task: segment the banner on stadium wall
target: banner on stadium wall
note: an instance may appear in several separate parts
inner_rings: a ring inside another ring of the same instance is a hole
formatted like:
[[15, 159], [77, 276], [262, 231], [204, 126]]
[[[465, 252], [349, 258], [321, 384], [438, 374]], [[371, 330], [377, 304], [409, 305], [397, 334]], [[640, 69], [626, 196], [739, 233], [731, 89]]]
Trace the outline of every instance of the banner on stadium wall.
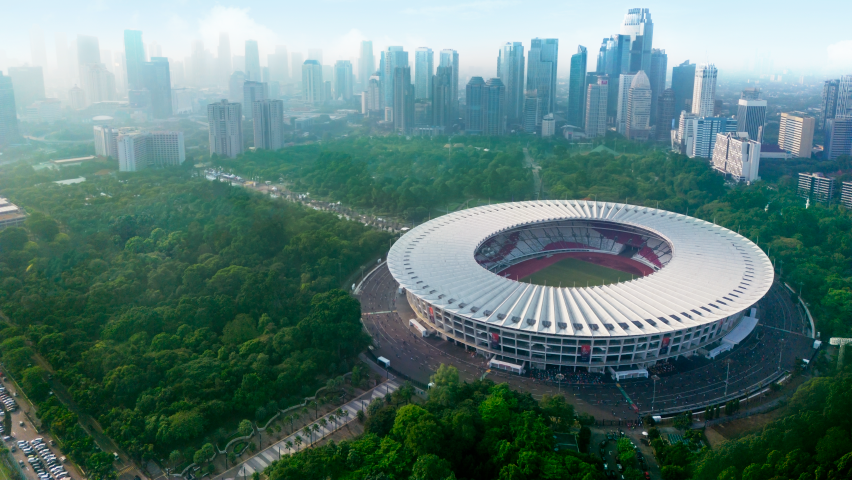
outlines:
[[494, 349], [498, 349], [500, 346], [500, 338], [498, 333], [491, 333], [490, 344], [490, 348]]
[[581, 350], [580, 361], [583, 362], [590, 362], [591, 346], [589, 345], [583, 345], [581, 346]]
[[670, 337], [666, 337], [662, 339], [661, 347], [659, 353], [660, 354], [667, 354], [669, 350], [669, 347], [671, 339]]
[[434, 315], [434, 311], [432, 306], [430, 306], [428, 310], [429, 310], [429, 316], [430, 320], [434, 323], [435, 319]]

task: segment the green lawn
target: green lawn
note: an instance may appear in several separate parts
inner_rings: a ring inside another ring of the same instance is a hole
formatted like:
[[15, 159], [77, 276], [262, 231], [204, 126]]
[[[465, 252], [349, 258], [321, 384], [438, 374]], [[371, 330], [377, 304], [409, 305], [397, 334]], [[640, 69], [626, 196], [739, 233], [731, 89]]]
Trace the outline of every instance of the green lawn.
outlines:
[[541, 285], [572, 287], [583, 287], [609, 284], [631, 279], [630, 274], [573, 258], [566, 258], [522, 279], [520, 281]]

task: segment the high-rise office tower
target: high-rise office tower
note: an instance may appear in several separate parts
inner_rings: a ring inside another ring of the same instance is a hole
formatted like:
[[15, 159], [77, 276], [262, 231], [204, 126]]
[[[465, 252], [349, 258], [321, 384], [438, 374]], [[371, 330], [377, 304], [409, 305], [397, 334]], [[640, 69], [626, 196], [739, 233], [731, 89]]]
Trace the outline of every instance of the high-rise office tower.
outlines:
[[211, 155], [215, 154], [234, 158], [243, 152], [242, 121], [242, 109], [240, 103], [229, 103], [226, 99], [219, 102], [208, 105], [209, 146]]
[[616, 121], [616, 131], [625, 136], [627, 120], [627, 110], [629, 91], [633, 80], [636, 75], [635, 73], [631, 74], [620, 74], [619, 79], [617, 100]]
[[218, 84], [223, 85], [227, 85], [233, 72], [232, 63], [232, 58], [229, 35], [223, 32], [219, 34], [217, 66]]
[[[77, 72], [79, 76], [81, 87], [84, 83], [84, 70], [83, 66], [91, 64], [101, 64], [100, 53], [98, 38], [93, 36], [77, 35]], [[87, 102], [92, 103], [91, 99], [87, 99]]]
[[350, 100], [353, 95], [353, 71], [351, 62], [347, 60], [339, 60], [335, 63], [334, 70], [334, 81], [333, 90], [335, 99], [342, 99], [346, 101]]
[[491, 78], [485, 84], [482, 90], [481, 110], [482, 124], [482, 135], [498, 136], [504, 135], [506, 130], [506, 123], [505, 100], [506, 94], [505, 87], [499, 78]]
[[394, 82], [393, 118], [394, 130], [401, 134], [409, 133], [414, 126], [414, 106], [415, 100], [414, 87], [411, 82], [411, 70], [409, 66], [395, 67], [393, 84]]
[[404, 51], [402, 46], [391, 46], [384, 52], [382, 78], [382, 85], [385, 91], [384, 94], [385, 99], [384, 102], [386, 107], [393, 107], [394, 103], [395, 91], [394, 85], [396, 68], [409, 67], [408, 56], [408, 52]]
[[253, 106], [254, 102], [266, 100], [269, 98], [268, 91], [268, 84], [266, 83], [251, 81], [245, 81], [243, 84], [243, 110], [248, 116], [248, 113], [253, 111]]
[[700, 117], [710, 117], [714, 115], [717, 72], [716, 67], [712, 64], [703, 64], [698, 66], [695, 73], [692, 102], [692, 112]]
[[248, 79], [252, 81], [258, 82], [262, 81], [261, 69], [260, 66], [259, 53], [257, 41], [253, 40], [246, 40], [245, 45], [245, 72]]
[[692, 158], [697, 157], [711, 159], [715, 144], [718, 133], [736, 132], [736, 122], [734, 118], [718, 117], [699, 117], [698, 114], [682, 111], [677, 134], [673, 140], [674, 149]]
[[840, 80], [826, 80], [824, 83], [821, 102], [820, 117], [818, 121], [818, 127], [821, 131], [825, 129], [826, 120], [833, 119], [836, 115], [837, 101], [840, 84]]
[[81, 65], [81, 76], [82, 86], [86, 96], [87, 103], [91, 104], [106, 101], [110, 101], [115, 99], [115, 82], [114, 75], [106, 70], [105, 66], [100, 63], [93, 63]]
[[675, 99], [673, 90], [670, 88], [664, 90], [657, 99], [657, 120], [655, 128], [655, 139], [658, 141], [670, 141], [671, 135], [671, 131], [673, 127], [672, 123], [676, 116], [675, 109]]
[[168, 59], [164, 57], [151, 57], [151, 62], [144, 63], [142, 67], [143, 79], [144, 86], [150, 93], [152, 116], [157, 119], [168, 118], [172, 113], [172, 101], [170, 71]]
[[681, 111], [686, 110], [692, 112], [691, 108], [687, 108], [687, 100], [692, 101], [696, 74], [696, 64], [690, 64], [688, 60], [679, 65], [672, 68], [672, 89], [674, 94], [675, 104], [675, 117], [678, 118]]
[[15, 101], [17, 108], [22, 112], [34, 102], [45, 98], [45, 91], [43, 71], [42, 67], [38, 66], [23, 66], [21, 67], [8, 67], [8, 73], [14, 87]]
[[302, 66], [304, 63], [304, 57], [302, 53], [296, 52], [290, 52], [291, 66], [291, 71], [292, 79], [295, 83], [301, 81]]
[[652, 98], [652, 94], [650, 82], [645, 72], [640, 70], [632, 79], [628, 93], [626, 116], [625, 136], [630, 139], [644, 141], [649, 139], [650, 135], [650, 119]]
[[358, 66], [358, 81], [362, 86], [366, 86], [366, 84], [374, 74], [376, 70], [372, 41], [362, 41], [360, 45], [360, 54]]
[[118, 143], [117, 143], [119, 131], [118, 130], [107, 125], [97, 125], [93, 127], [95, 150], [96, 156], [118, 158]]
[[195, 86], [200, 87], [208, 86], [213, 83], [210, 73], [210, 69], [213, 65], [208, 51], [206, 50], [202, 41], [198, 40], [192, 42], [190, 59], [188, 59], [186, 72], [190, 83]]
[[229, 77], [229, 92], [228, 99], [230, 102], [243, 103], [243, 85], [246, 81], [245, 74], [241, 71], [236, 71]]
[[119, 133], [117, 141], [117, 148], [120, 171], [127, 172], [132, 172], [154, 167], [179, 166], [185, 161], [184, 133], [176, 131], [159, 131], [153, 132], [135, 131], [126, 133]]
[[71, 53], [68, 47], [66, 34], [59, 32], [55, 34], [55, 54], [57, 69], [57, 77], [56, 75], [57, 86], [61, 89], [65, 89], [71, 86], [74, 78], [77, 78], [71, 72], [72, 68], [71, 61]]
[[540, 114], [541, 106], [541, 99], [535, 90], [525, 90], [523, 109], [522, 127], [525, 132], [532, 133], [536, 132], [537, 128], [536, 121], [544, 117]]
[[452, 49], [445, 49], [440, 52], [439, 66], [444, 67], [451, 67], [453, 76], [452, 85], [453, 90], [451, 99], [452, 109], [453, 124], [457, 123], [459, 116], [459, 96], [458, 92], [459, 88], [459, 55], [457, 51]]
[[47, 67], [47, 57], [44, 37], [44, 33], [39, 26], [33, 25], [30, 30], [30, 44], [31, 62], [33, 66], [39, 66], [46, 70]]
[[383, 110], [382, 101], [383, 101], [381, 85], [381, 78], [377, 75], [370, 77], [367, 83], [366, 88], [362, 93], [362, 113], [369, 116], [379, 115]]
[[306, 60], [301, 67], [302, 77], [302, 95], [303, 101], [313, 104], [318, 104], [323, 102], [323, 78], [321, 65], [315, 60]]
[[835, 160], [839, 157], [852, 155], [852, 116], [842, 116], [838, 115], [833, 119], [826, 121], [825, 150], [824, 157], [829, 160]]
[[284, 144], [283, 115], [284, 109], [284, 103], [280, 100], [261, 100], [253, 102], [252, 107], [253, 128], [254, 138], [254, 147], [267, 150], [277, 150], [282, 148]]
[[527, 80], [527, 90], [536, 90], [537, 94], [541, 100], [541, 105], [536, 120], [537, 127], [541, 124], [541, 117], [555, 111], [556, 103], [557, 70], [558, 56], [558, 39], [542, 39], [536, 38], [531, 40], [531, 44], [528, 55]]
[[[781, 114], [778, 142], [779, 147], [797, 158], [810, 158], [813, 146], [813, 139], [816, 121], [814, 117], [802, 112], [785, 112]], [[740, 131], [739, 124], [738, 131]]]
[[737, 132], [744, 132], [748, 133], [750, 139], [762, 142], [762, 138], [766, 115], [767, 104], [766, 100], [761, 100], [757, 98], [746, 98], [744, 94], [742, 98], [738, 100], [737, 122]]
[[10, 76], [5, 76], [0, 71], [0, 145], [7, 145], [17, 139], [18, 135], [18, 122], [16, 108], [14, 88]]
[[499, 51], [498, 58], [497, 75], [505, 86], [506, 92], [505, 108], [509, 125], [516, 125], [521, 123], [523, 115], [525, 68], [524, 48], [521, 42], [507, 42]]
[[752, 182], [758, 180], [759, 164], [761, 147], [761, 143], [750, 138], [743, 132], [727, 132], [717, 134], [711, 162], [714, 169], [737, 181]]
[[646, 8], [631, 8], [625, 16], [620, 32], [621, 37], [629, 37], [630, 41], [630, 46], [627, 52], [629, 61], [626, 70], [622, 64], [622, 73], [626, 72], [633, 72], [641, 70], [647, 72], [651, 70], [651, 64], [653, 32], [653, 24], [649, 10]]
[[452, 117], [453, 106], [452, 97], [453, 91], [452, 87], [453, 77], [452, 67], [439, 67], [432, 81], [432, 126], [442, 128], [446, 131], [449, 131], [457, 120]]
[[650, 82], [652, 95], [651, 116], [651, 126], [656, 123], [657, 114], [656, 109], [658, 104], [657, 99], [660, 94], [665, 90], [667, 66], [667, 56], [664, 49], [653, 49], [651, 54], [650, 65], [650, 71], [646, 71]]
[[308, 55], [307, 60], [315, 60], [321, 65], [323, 65], [323, 50], [314, 48], [312, 49], [308, 49]]
[[843, 75], [840, 79], [838, 91], [836, 112], [834, 117], [852, 117], [852, 75]]
[[286, 46], [282, 46], [276, 46], [275, 53], [268, 55], [268, 60], [269, 78], [270, 82], [279, 82], [279, 84], [283, 84], [289, 81], [288, 54]]
[[588, 138], [593, 138], [606, 135], [607, 117], [608, 85], [608, 78], [605, 76], [599, 76], [597, 82], [593, 84], [589, 84], [586, 96], [585, 122], [585, 133]]
[[75, 86], [68, 90], [68, 96], [70, 107], [75, 110], [79, 110], [86, 107], [86, 100], [85, 93], [83, 89], [75, 85]]
[[483, 107], [482, 102], [484, 97], [483, 92], [485, 88], [485, 82], [482, 77], [475, 76], [470, 79], [466, 86], [465, 95], [466, 102], [465, 109], [465, 132], [469, 134], [482, 134], [485, 128], [483, 114]]
[[415, 96], [416, 100], [426, 99], [430, 99], [432, 79], [434, 72], [434, 54], [431, 48], [424, 47], [416, 48], [415, 55]]
[[585, 95], [586, 91], [587, 57], [587, 49], [583, 46], [578, 46], [578, 52], [571, 57], [569, 80], [568, 102], [567, 111], [567, 124], [577, 127], [582, 128], [584, 119]]
[[127, 72], [127, 84], [129, 90], [135, 90], [144, 88], [144, 82], [142, 76], [142, 66], [145, 61], [145, 53], [143, 43], [142, 32], [137, 30], [124, 30], [125, 57]]

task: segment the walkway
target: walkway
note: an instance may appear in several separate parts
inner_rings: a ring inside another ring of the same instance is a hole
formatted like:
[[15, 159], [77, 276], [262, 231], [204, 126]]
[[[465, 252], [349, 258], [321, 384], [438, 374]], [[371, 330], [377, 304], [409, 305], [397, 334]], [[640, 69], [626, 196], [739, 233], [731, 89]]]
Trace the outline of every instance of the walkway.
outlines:
[[541, 167], [535, 163], [534, 159], [530, 154], [528, 148], [524, 147], [523, 150], [526, 165], [531, 169], [534, 177], [534, 191], [537, 200], [541, 192], [541, 184], [540, 171]]
[[[309, 439], [305, 438], [300, 430], [261, 451], [244, 462], [235, 466], [216, 477], [215, 480], [241, 480], [250, 478], [255, 471], [262, 473], [272, 462], [278, 460], [280, 456], [290, 452], [286, 445], [287, 440], [293, 443], [292, 451], [299, 451], [309, 447]], [[320, 427], [320, 432], [314, 435], [314, 444], [356, 418], [357, 411], [368, 405], [375, 399], [384, 398], [386, 394], [395, 391], [402, 385], [395, 379], [379, 385], [363, 395], [340, 407], [349, 413], [344, 420], [338, 421], [336, 427], [330, 420], [326, 428]], [[295, 435], [303, 436], [303, 442], [300, 448], [295, 447]], [[319, 425], [315, 420], [314, 424]]]

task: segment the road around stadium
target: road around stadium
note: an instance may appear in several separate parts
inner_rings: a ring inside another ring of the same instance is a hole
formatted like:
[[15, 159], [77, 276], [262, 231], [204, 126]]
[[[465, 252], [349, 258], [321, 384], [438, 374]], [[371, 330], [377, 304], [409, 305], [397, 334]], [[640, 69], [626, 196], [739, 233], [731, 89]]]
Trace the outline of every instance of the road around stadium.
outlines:
[[[425, 385], [441, 363], [458, 367], [461, 380], [468, 381], [484, 378], [507, 383], [514, 388], [529, 392], [538, 400], [545, 394], [564, 393], [580, 412], [591, 414], [598, 420], [629, 422], [652, 411], [669, 415], [688, 410], [699, 412], [707, 405], [719, 403], [722, 399], [748, 395], [752, 402], [760, 401], [751, 394], [765, 391], [768, 383], [779, 378], [802, 358], [811, 358], [813, 340], [807, 336], [808, 322], [793, 300], [789, 291], [776, 281], [766, 296], [757, 304], [759, 323], [750, 336], [733, 350], [709, 361], [702, 358], [682, 359], [672, 363], [672, 371], [660, 373], [655, 387], [651, 379], [630, 380], [617, 383], [597, 375], [589, 375], [578, 371], [559, 384], [555, 381], [489, 370], [486, 359], [463, 347], [435, 337], [422, 338], [408, 324], [408, 319], [416, 317], [384, 263], [368, 277], [360, 287], [358, 295], [361, 301], [363, 324], [374, 340], [374, 354], [390, 359], [392, 368]], [[637, 406], [638, 412], [629, 405], [627, 399]]]

